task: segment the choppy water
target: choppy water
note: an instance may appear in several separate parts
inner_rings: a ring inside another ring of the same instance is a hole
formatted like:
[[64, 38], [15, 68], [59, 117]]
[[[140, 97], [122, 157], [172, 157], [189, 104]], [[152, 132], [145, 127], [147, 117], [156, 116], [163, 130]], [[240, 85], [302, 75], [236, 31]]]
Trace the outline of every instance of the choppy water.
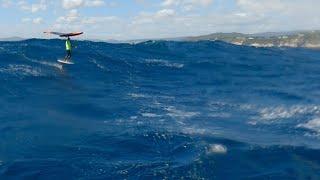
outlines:
[[73, 60], [76, 65], [63, 66], [55, 61], [64, 56], [64, 41], [56, 40], [28, 40], [19, 42], [0, 42], [0, 107], [0, 179], [320, 179], [320, 50], [282, 48], [259, 48], [236, 46], [218, 42], [185, 43], [181, 42], [148, 42], [132, 45], [89, 42], [72, 42], [79, 47], [73, 50]]

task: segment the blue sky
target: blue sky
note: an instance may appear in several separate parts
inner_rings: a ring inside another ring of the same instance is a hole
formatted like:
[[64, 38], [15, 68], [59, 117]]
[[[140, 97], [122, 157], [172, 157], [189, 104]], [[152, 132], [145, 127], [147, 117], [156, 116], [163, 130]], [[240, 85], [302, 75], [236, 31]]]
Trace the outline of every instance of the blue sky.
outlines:
[[121, 40], [147, 38], [179, 37], [184, 36], [209, 34], [216, 32], [232, 32], [251, 33], [277, 31], [306, 30], [311, 30], [320, 29], [320, 1], [318, 0], [54, 0], [0, 0], [0, 14], [1, 18], [0, 29], [1, 27], [0, 37], [19, 36], [27, 38], [51, 38], [41, 32], [48, 30], [66, 32], [79, 31], [83, 31], [84, 35], [80, 38], [89, 39], [93, 38], [102, 39], [117, 39]]

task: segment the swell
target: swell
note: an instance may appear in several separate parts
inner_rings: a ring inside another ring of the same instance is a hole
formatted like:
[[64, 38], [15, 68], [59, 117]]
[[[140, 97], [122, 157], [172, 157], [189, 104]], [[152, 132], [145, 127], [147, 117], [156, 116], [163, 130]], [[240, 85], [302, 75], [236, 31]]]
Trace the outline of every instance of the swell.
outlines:
[[179, 178], [202, 179], [262, 179], [266, 178], [287, 179], [298, 177], [305, 179], [319, 177], [319, 160], [316, 156], [319, 152], [319, 84], [319, 50], [280, 48], [259, 48], [236, 46], [220, 42], [174, 42], [150, 41], [137, 44], [120, 44], [98, 43], [86, 41], [72, 41], [79, 48], [73, 50], [74, 65], [69, 66], [58, 64], [56, 60], [64, 56], [64, 42], [60, 40], [41, 40], [34, 39], [18, 42], [0, 42], [0, 89], [1, 97], [0, 128], [4, 135], [0, 137], [0, 155], [0, 177], [4, 179], [11, 178], [45, 178], [50, 176], [54, 179], [89, 179], [95, 178], [124, 179], [133, 177], [149, 179], [174, 179]]

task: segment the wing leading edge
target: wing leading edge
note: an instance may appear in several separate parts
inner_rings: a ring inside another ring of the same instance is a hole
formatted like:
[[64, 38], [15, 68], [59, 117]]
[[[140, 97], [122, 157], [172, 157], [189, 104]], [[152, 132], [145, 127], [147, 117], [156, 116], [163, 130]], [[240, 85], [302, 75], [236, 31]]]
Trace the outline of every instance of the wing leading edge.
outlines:
[[79, 32], [65, 33], [55, 32], [50, 31], [46, 32], [43, 33], [46, 33], [60, 36], [61, 37], [77, 36], [83, 34], [83, 32]]

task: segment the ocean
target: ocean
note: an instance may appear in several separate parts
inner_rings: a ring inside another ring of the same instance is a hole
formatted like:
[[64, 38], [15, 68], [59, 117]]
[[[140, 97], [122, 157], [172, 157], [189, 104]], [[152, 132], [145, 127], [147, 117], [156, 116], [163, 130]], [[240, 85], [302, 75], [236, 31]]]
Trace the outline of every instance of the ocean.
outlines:
[[64, 41], [56, 39], [52, 40], [31, 39], [17, 42], [0, 42], [0, 107], [0, 179], [43, 179], [47, 180], [66, 179], [77, 179], [85, 180], [94, 179], [271, 179], [320, 179], [320, 49], [287, 48], [283, 47], [265, 48], [238, 46], [216, 41], [187, 42], [151, 41], [134, 44], [115, 44], [85, 41], [72, 41], [78, 48], [72, 51], [74, 65], [62, 65], [56, 60], [65, 56]]

